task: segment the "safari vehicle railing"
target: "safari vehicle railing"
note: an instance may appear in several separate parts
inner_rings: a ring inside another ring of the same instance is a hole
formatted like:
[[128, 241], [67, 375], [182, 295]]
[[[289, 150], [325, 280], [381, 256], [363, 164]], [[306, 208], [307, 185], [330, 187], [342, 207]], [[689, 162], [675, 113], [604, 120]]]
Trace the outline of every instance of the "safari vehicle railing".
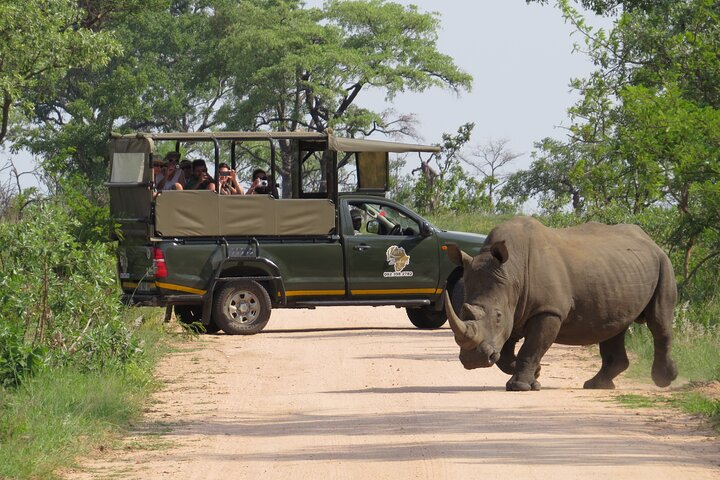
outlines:
[[[111, 178], [107, 185], [110, 191], [111, 212], [121, 227], [123, 238], [131, 237], [240, 236], [328, 235], [337, 225], [332, 205], [338, 203], [338, 153], [343, 152], [343, 161], [349, 156], [354, 156], [357, 172], [357, 192], [384, 194], [389, 188], [389, 166], [388, 153], [437, 152], [439, 147], [390, 142], [336, 137], [329, 131], [325, 133], [311, 132], [237, 132], [141, 133], [129, 135], [112, 134]], [[179, 151], [181, 143], [208, 142], [213, 144], [215, 171], [220, 167], [220, 142], [230, 142], [230, 161], [233, 169], [236, 165], [236, 146], [245, 142], [268, 142], [270, 154], [268, 174], [273, 185], [279, 171], [276, 158], [276, 142], [287, 141], [293, 158], [291, 176], [293, 201], [239, 196], [226, 196], [204, 191], [166, 191], [153, 200], [151, 189], [153, 180], [152, 166], [156, 142], [160, 141], [175, 141], [175, 150]], [[305, 191], [303, 184], [303, 166], [310, 158], [322, 157], [321, 166], [324, 180], [320, 191]]]

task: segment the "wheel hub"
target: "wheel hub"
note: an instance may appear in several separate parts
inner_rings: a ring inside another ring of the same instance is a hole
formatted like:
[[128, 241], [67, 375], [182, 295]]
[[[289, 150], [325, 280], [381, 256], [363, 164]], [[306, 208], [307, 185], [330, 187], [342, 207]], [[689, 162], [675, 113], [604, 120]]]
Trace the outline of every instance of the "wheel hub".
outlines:
[[241, 323], [246, 323], [254, 321], [258, 317], [259, 311], [259, 300], [252, 292], [246, 291], [237, 291], [230, 299], [228, 303], [228, 313], [231, 318]]

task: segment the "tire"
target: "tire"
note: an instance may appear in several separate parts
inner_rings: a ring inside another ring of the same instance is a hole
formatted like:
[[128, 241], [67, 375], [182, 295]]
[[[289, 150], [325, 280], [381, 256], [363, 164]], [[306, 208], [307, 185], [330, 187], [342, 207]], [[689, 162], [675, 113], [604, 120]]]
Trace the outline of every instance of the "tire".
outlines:
[[465, 291], [464, 284], [464, 280], [465, 279], [461, 278], [453, 284], [450, 290], [451, 303], [456, 314], [459, 316], [464, 302]]
[[201, 329], [198, 324], [203, 324], [201, 319], [203, 307], [202, 305], [175, 305], [174, 308], [175, 313], [179, 321], [184, 324], [189, 325], [191, 330], [195, 331], [198, 333], [206, 333], [210, 334], [218, 332], [219, 328], [212, 319], [208, 325], [204, 325]]
[[441, 327], [446, 323], [447, 319], [444, 310], [440, 311], [436, 311], [430, 306], [423, 306], [425, 307], [415, 308], [408, 307], [406, 310], [408, 317], [413, 325], [421, 329], [436, 329]]
[[248, 335], [260, 332], [265, 326], [269, 320], [272, 307], [268, 293], [259, 283], [251, 280], [239, 280], [227, 284], [215, 295], [213, 306], [213, 318], [217, 325], [226, 333], [232, 335]]

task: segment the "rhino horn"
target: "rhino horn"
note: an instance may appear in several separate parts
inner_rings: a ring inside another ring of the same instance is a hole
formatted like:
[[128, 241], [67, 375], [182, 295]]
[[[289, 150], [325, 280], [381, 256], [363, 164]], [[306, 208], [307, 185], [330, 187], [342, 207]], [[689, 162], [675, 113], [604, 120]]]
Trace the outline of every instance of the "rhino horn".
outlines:
[[453, 308], [449, 295], [447, 291], [445, 291], [444, 303], [445, 307], [446, 315], [452, 330], [457, 338], [466, 338], [469, 340], [473, 339], [469, 335], [468, 328], [466, 324], [457, 316]]

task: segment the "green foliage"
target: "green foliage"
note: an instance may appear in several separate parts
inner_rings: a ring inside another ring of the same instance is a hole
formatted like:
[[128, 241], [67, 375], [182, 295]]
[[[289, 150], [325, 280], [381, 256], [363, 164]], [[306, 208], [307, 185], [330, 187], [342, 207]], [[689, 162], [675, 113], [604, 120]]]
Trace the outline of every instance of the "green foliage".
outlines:
[[686, 391], [673, 393], [669, 395], [647, 395], [629, 394], [617, 395], [616, 400], [623, 405], [629, 408], [650, 408], [655, 407], [672, 408], [676, 408], [693, 415], [701, 415], [707, 419], [711, 426], [712, 426], [720, 433], [720, 400], [716, 399], [710, 398], [697, 391], [693, 391], [691, 385], [690, 390]]
[[0, 316], [3, 326], [2, 342], [4, 363], [3, 371], [29, 373], [36, 370], [38, 356], [43, 352], [42, 361], [49, 366], [73, 364], [87, 370], [99, 370], [128, 364], [141, 350], [138, 341], [121, 318], [111, 245], [98, 242], [94, 239], [81, 242], [74, 234], [86, 235], [79, 220], [68, 215], [68, 210], [62, 202], [39, 201], [25, 208], [22, 218], [15, 223], [0, 223], [0, 242], [3, 246], [0, 256]]
[[44, 352], [42, 348], [25, 343], [24, 339], [19, 330], [14, 325], [8, 324], [0, 324], [0, 388], [9, 388], [18, 386], [24, 379], [33, 376], [41, 368], [44, 358]]
[[[672, 350], [673, 355], [677, 362], [681, 377], [693, 381], [720, 380], [720, 366], [717, 361], [720, 356], [720, 306], [710, 303], [700, 303], [696, 304], [684, 303], [676, 308]], [[653, 360], [653, 341], [645, 326], [633, 325], [627, 339], [628, 348], [637, 354], [638, 358], [631, 364], [630, 375], [647, 377]]]
[[27, 380], [17, 388], [10, 390], [0, 389], [0, 478], [50, 478], [58, 468], [70, 466], [74, 459], [109, 441], [114, 434], [121, 433], [131, 421], [139, 416], [143, 405], [155, 384], [151, 374], [156, 356], [163, 348], [159, 341], [161, 335], [159, 319], [145, 324], [137, 333], [145, 348], [143, 353], [135, 358], [133, 363], [120, 370], [111, 368], [90, 372], [68, 367], [40, 370], [36, 376]]
[[415, 179], [411, 176], [406, 177], [400, 182], [406, 186], [402, 189], [397, 189], [393, 192], [398, 200], [412, 205], [419, 213], [440, 212], [488, 212], [493, 209], [490, 199], [486, 192], [485, 185], [467, 173], [462, 167], [460, 154], [463, 147], [469, 142], [474, 124], [467, 123], [459, 127], [455, 136], [446, 133], [442, 135], [441, 152], [421, 161], [421, 166], [412, 173], [420, 172], [419, 178]]
[[2, 103], [0, 111], [0, 145], [5, 138], [12, 108], [31, 116], [34, 107], [42, 101], [50, 101], [56, 90], [56, 84], [70, 69], [87, 67], [91, 69], [108, 63], [111, 57], [121, 52], [119, 46], [110, 32], [98, 32], [81, 23], [85, 13], [74, 0], [34, 0], [6, 1], [0, 2], [0, 47], [0, 99]]
[[[460, 91], [471, 87], [471, 78], [437, 49], [438, 15], [419, 12], [417, 8], [379, 0], [330, 1], [321, 8], [305, 8], [301, 1], [212, 0], [175, 2], [156, 0], [139, 5], [137, 0], [111, 0], [97, 5], [90, 3], [75, 12], [99, 34], [118, 39], [122, 51], [105, 62], [72, 69], [65, 75], [54, 79], [52, 94], [31, 97], [35, 109], [27, 112], [27, 122], [17, 124], [14, 147], [25, 147], [45, 159], [44, 168], [53, 178], [77, 172], [93, 186], [100, 185], [106, 177], [106, 142], [110, 131], [205, 131], [213, 129], [258, 129], [297, 130], [303, 128], [322, 131], [329, 127], [355, 137], [382, 131], [389, 134], [411, 134], [412, 118], [390, 111], [373, 111], [357, 106], [357, 99], [372, 87], [384, 91], [389, 99], [401, 91], [423, 91], [434, 86]], [[289, 186], [288, 145], [281, 143], [283, 185]], [[188, 154], [204, 155], [189, 146]]]
[[[716, 53], [720, 48], [720, 12], [716, 3], [703, 0], [656, 2], [581, 2], [607, 14], [614, 8], [610, 4], [623, 5], [610, 32], [595, 29], [565, 0], [559, 3], [564, 16], [583, 36], [585, 50], [598, 69], [586, 79], [573, 80], [573, 84], [582, 97], [569, 111], [573, 121], [567, 141], [547, 139], [539, 144], [531, 169], [514, 174], [503, 193], [523, 199], [532, 196], [539, 198], [541, 207], [548, 213], [566, 212], [568, 204], [579, 219], [618, 220], [650, 224], [653, 237], [670, 252], [685, 295], [698, 288], [692, 283], [705, 271], [717, 272], [720, 249], [720, 157], [718, 153], [720, 117], [720, 61]], [[664, 223], [652, 221], [648, 214], [658, 214]]]
[[447, 212], [443, 213], [431, 213], [427, 218], [435, 225], [446, 230], [467, 232], [483, 234], [487, 234], [496, 226], [512, 217], [512, 215], [494, 215], [478, 213], [462, 213]]

